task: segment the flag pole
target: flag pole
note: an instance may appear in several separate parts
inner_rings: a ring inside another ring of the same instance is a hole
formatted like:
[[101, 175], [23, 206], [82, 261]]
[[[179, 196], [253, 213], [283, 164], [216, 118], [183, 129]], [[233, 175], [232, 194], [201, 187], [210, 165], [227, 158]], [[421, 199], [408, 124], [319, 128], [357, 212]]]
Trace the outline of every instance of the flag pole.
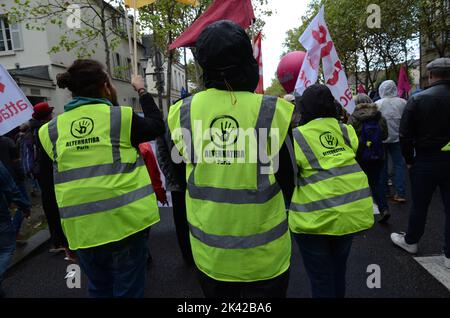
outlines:
[[127, 32], [129, 48], [130, 56], [132, 62], [131, 66], [133, 74], [135, 74], [134, 67], [134, 58], [132, 41], [131, 32], [131, 28], [130, 23], [128, 17], [128, 9], [129, 8], [125, 7], [125, 15]]
[[133, 29], [134, 47], [134, 61], [133, 59], [134, 67], [134, 75], [136, 75], [138, 74], [137, 65], [137, 39], [136, 20], [136, 9], [137, 11], [136, 4], [136, 0], [133, 0], [134, 15], [132, 16], [134, 17], [133, 22]]

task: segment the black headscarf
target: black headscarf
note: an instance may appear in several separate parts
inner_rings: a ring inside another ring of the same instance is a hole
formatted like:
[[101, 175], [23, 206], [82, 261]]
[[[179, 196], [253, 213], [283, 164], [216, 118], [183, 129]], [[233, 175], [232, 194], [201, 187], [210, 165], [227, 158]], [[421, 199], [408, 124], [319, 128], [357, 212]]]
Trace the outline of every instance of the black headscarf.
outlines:
[[254, 92], [259, 81], [259, 67], [253, 55], [253, 51], [250, 39], [243, 28], [231, 21], [223, 20], [214, 23], [205, 28], [202, 32], [196, 43], [196, 55], [198, 62], [203, 69], [203, 76], [206, 87], [224, 90], [245, 91]]

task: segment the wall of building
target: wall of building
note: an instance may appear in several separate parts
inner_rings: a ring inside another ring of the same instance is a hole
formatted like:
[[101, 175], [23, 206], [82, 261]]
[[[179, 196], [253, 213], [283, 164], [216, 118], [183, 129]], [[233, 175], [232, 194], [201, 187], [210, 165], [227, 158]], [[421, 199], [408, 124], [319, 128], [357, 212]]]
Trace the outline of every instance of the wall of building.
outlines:
[[[49, 54], [51, 47], [58, 45], [61, 35], [66, 35], [71, 39], [75, 40], [74, 30], [68, 28], [65, 24], [61, 27], [52, 24], [48, 24], [45, 31], [29, 31], [22, 23], [21, 28], [24, 47], [23, 50], [17, 51], [10, 55], [4, 55], [0, 54], [0, 63], [8, 69], [16, 68], [16, 63], [19, 63], [20, 68], [35, 66], [45, 65], [49, 66], [49, 73], [54, 85], [56, 85], [56, 75], [66, 70], [74, 60], [78, 58], [76, 49], [69, 51], [61, 50], [60, 52]], [[140, 110], [137, 95], [130, 83], [131, 70], [122, 72], [122, 79], [113, 75], [113, 82], [118, 92], [119, 101], [121, 105], [135, 106], [135, 110]], [[59, 89], [56, 86], [52, 89], [41, 89], [41, 94], [46, 94], [44, 97], [54, 106], [57, 113], [63, 112], [63, 107], [71, 97], [70, 91]], [[121, 61], [126, 63], [130, 58], [128, 40], [122, 40], [117, 47], [111, 53], [111, 66], [114, 72], [116, 54], [119, 54]], [[95, 59], [105, 64], [106, 60], [105, 47], [100, 37], [96, 42], [91, 44], [95, 51], [91, 58]], [[143, 57], [144, 49], [139, 42], [138, 47], [138, 57], [139, 61]], [[25, 85], [21, 87], [27, 95], [33, 86]], [[8, 5], [12, 4], [13, 0], [7, 0]], [[89, 14], [88, 12], [82, 11], [82, 14]], [[143, 74], [141, 66], [140, 74]], [[1, 10], [6, 11], [3, 7]]]

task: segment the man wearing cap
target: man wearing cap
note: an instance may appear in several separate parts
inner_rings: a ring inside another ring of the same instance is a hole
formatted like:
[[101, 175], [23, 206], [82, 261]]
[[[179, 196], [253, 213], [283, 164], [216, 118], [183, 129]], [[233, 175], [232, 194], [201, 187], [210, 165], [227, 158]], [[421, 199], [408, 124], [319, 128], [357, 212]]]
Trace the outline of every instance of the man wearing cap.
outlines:
[[450, 58], [440, 58], [427, 65], [430, 86], [424, 91], [412, 97], [409, 101], [402, 118], [400, 128], [400, 139], [403, 153], [410, 172], [412, 199], [413, 203], [411, 209], [407, 233], [392, 233], [391, 238], [393, 243], [413, 254], [418, 252], [418, 243], [424, 233], [428, 207], [435, 190], [439, 186], [446, 213], [445, 232], [444, 263], [446, 267], [450, 269], [450, 124]]

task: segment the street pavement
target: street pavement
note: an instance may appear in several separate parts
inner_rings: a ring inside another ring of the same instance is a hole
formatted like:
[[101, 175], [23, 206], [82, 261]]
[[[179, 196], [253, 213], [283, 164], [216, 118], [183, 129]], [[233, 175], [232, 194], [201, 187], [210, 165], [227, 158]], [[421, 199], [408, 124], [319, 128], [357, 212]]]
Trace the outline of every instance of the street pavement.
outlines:
[[[408, 218], [409, 205], [395, 205], [391, 204], [392, 217], [387, 225], [375, 224], [373, 228], [356, 237], [348, 263], [347, 280], [347, 297], [356, 298], [396, 298], [417, 297], [450, 298], [450, 291], [407, 253], [393, 246], [390, 240], [390, 232], [406, 230]], [[149, 243], [153, 261], [150, 269], [146, 297], [157, 298], [199, 298], [204, 297], [197, 282], [195, 269], [184, 264], [177, 244], [171, 208], [161, 208], [161, 222], [152, 228]], [[63, 260], [63, 254], [55, 255], [48, 253], [49, 242], [37, 250], [26, 259], [9, 271], [3, 285], [8, 297], [70, 298], [79, 297], [87, 297], [87, 279], [83, 275], [80, 289], [68, 289], [65, 279], [67, 262]], [[421, 242], [418, 256], [442, 255], [444, 223], [444, 210], [439, 193], [435, 193], [430, 209], [426, 233]], [[293, 255], [291, 265], [291, 275], [288, 298], [310, 298], [310, 285], [297, 246], [293, 242]], [[368, 273], [367, 269], [370, 264], [379, 265], [381, 272], [381, 288], [371, 289], [367, 287], [367, 279], [372, 272]], [[441, 269], [441, 274], [444, 273], [445, 278], [450, 280], [450, 270]]]

